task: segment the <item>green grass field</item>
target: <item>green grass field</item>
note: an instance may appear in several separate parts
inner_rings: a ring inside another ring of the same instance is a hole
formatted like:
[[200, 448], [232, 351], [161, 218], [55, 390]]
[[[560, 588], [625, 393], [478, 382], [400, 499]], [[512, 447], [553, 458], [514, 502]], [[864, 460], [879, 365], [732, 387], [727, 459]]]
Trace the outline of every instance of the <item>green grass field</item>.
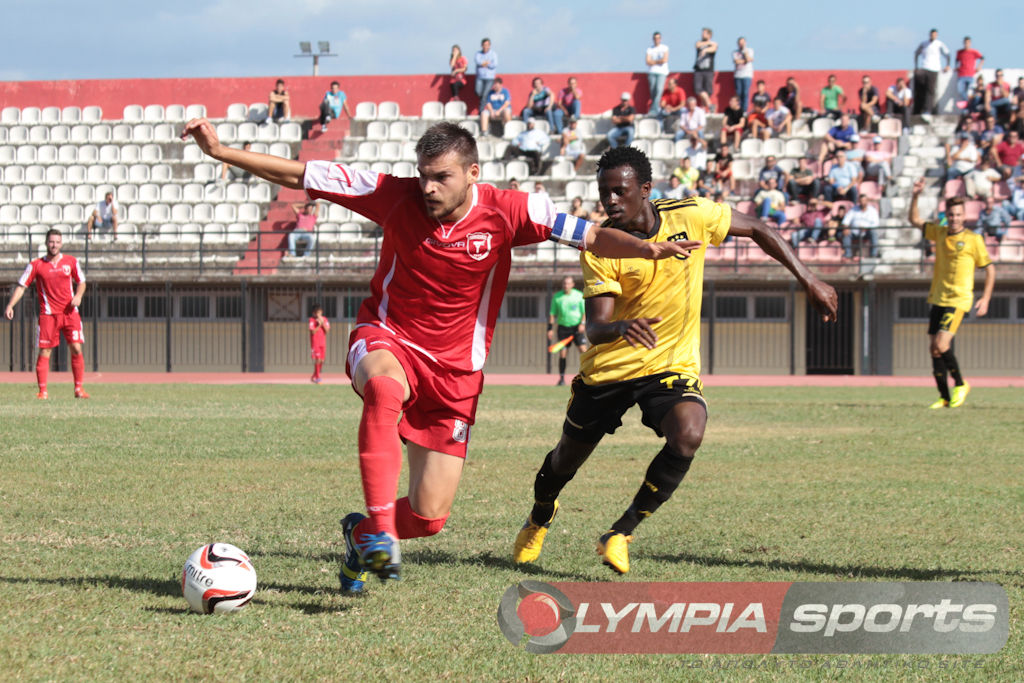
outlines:
[[[0, 633], [0, 679], [307, 680], [680, 680], [688, 678], [739, 680], [1019, 680], [1024, 674], [1024, 637], [1019, 626], [1024, 599], [1024, 447], [1021, 440], [1024, 396], [1019, 390], [976, 389], [962, 410], [926, 411], [933, 389], [710, 388], [711, 418], [699, 458], [674, 498], [638, 529], [628, 577], [614, 577], [594, 555], [594, 541], [626, 507], [660, 443], [632, 411], [617, 434], [608, 437], [562, 495], [563, 506], [537, 566], [522, 570], [510, 562], [511, 543], [530, 506], [534, 471], [558, 436], [567, 392], [554, 388], [490, 387], [483, 397], [462, 485], [449, 524], [439, 536], [403, 543], [404, 579], [353, 598], [338, 594], [339, 517], [362, 506], [355, 443], [360, 404], [347, 386], [281, 386], [91, 385], [91, 401], [73, 401], [68, 386], [50, 387], [51, 401], [38, 402], [31, 386], [0, 385]], [[530, 655], [508, 644], [494, 619], [503, 590], [523, 578], [551, 581], [991, 581], [1004, 585], [1011, 603], [1010, 641], [999, 654], [987, 656], [805, 656], [789, 669], [770, 656], [611, 656]], [[234, 543], [251, 554], [261, 581], [254, 603], [238, 615], [202, 616], [188, 613], [178, 585], [182, 563], [192, 550], [210, 540]]]

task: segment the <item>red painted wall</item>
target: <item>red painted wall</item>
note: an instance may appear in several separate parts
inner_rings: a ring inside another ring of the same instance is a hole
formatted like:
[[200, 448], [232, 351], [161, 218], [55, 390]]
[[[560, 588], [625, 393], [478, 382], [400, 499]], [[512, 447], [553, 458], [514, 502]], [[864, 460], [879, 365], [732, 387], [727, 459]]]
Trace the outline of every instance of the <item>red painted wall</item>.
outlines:
[[[0, 82], [0, 107], [102, 106], [104, 119], [121, 119], [124, 106], [131, 104], [205, 104], [209, 117], [224, 117], [229, 104], [265, 102], [276, 78], [227, 78], [150, 79]], [[403, 115], [419, 115], [423, 102], [433, 100], [447, 101], [449, 97], [448, 78], [440, 75], [374, 76], [329, 76], [286, 78], [294, 116], [304, 118], [317, 116], [319, 103], [331, 80], [338, 80], [349, 97], [350, 107], [361, 101], [397, 101]], [[583, 112], [595, 115], [617, 105], [622, 91], [632, 92], [637, 109], [644, 113], [649, 107], [646, 73], [577, 73], [583, 93]], [[862, 71], [763, 71], [755, 73], [755, 80], [763, 78], [773, 95], [790, 74], [797, 78], [805, 107], [817, 108], [819, 90], [825, 85], [828, 73], [834, 73], [849, 98], [848, 107], [855, 108]], [[518, 113], [525, 105], [533, 74], [500, 74], [513, 97], [514, 110]], [[715, 86], [719, 110], [724, 108], [733, 89], [731, 72], [716, 73]], [[868, 71], [881, 92], [906, 71]], [[569, 74], [541, 74], [547, 85], [556, 91], [564, 86]], [[471, 77], [462, 92], [472, 112], [477, 102]], [[688, 94], [692, 92], [692, 73], [673, 73]]]

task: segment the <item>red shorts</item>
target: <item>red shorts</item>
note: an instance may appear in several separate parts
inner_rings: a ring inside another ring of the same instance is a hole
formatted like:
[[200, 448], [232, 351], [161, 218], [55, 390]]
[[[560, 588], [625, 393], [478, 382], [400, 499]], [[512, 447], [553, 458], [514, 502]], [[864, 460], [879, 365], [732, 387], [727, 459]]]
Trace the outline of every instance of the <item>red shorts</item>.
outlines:
[[59, 346], [59, 334], [63, 333], [64, 337], [68, 344], [84, 342], [84, 333], [80, 316], [77, 311], [65, 314], [61, 313], [55, 314], [40, 314], [37, 331], [37, 346], [42, 349], [54, 348]]
[[325, 345], [321, 346], [315, 346], [311, 347], [311, 355], [312, 359], [317, 360], [323, 361], [325, 359], [326, 351], [326, 346]]
[[474, 422], [478, 399], [483, 387], [483, 373], [452, 370], [440, 365], [425, 353], [408, 346], [392, 333], [373, 326], [362, 326], [354, 328], [349, 340], [350, 346], [346, 364], [346, 372], [351, 379], [358, 364], [368, 352], [380, 350], [390, 351], [403, 367], [410, 387], [410, 399], [403, 404], [404, 415], [399, 425], [399, 434], [404, 442], [411, 442], [429, 449], [455, 456], [465, 458], [470, 437], [470, 427]]

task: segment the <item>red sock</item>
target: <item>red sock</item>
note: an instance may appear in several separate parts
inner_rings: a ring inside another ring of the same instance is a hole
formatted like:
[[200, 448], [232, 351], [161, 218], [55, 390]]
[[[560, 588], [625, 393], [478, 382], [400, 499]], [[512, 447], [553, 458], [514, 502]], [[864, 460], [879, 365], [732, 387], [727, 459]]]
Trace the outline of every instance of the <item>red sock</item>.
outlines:
[[48, 374], [50, 361], [50, 357], [40, 354], [37, 359], [36, 368], [37, 383], [40, 392], [46, 391], [47, 389]]
[[314, 368], [314, 375], [312, 375], [316, 378], [320, 378], [321, 374], [322, 363], [318, 362], [316, 362]]
[[80, 353], [78, 354], [71, 354], [70, 362], [73, 376], [75, 391], [80, 390], [82, 387], [84, 372], [84, 354]]
[[376, 376], [367, 381], [363, 390], [364, 405], [358, 433], [359, 460], [365, 501], [369, 516], [366, 524], [361, 524], [362, 532], [378, 533], [384, 531], [398, 536], [395, 524], [395, 501], [402, 460], [401, 442], [398, 433], [398, 423], [401, 413], [404, 390], [399, 382], [392, 378], [384, 376]]
[[440, 518], [430, 519], [421, 516], [412, 510], [408, 497], [404, 497], [396, 501], [395, 521], [399, 539], [403, 539], [430, 536], [438, 533], [443, 527], [448, 517], [448, 514]]

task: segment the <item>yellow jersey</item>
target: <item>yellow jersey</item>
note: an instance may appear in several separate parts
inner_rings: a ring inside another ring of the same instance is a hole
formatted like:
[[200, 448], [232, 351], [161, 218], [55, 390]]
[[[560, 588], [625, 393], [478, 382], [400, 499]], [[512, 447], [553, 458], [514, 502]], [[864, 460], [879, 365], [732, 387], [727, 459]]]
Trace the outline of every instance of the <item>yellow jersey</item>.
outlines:
[[585, 251], [581, 256], [585, 299], [607, 293], [615, 296], [612, 320], [661, 317], [661, 321], [651, 325], [658, 339], [656, 348], [633, 347], [621, 337], [611, 342], [594, 345], [582, 356], [580, 373], [584, 382], [591, 385], [634, 379], [664, 372], [676, 372], [696, 379], [700, 371], [700, 316], [702, 301], [705, 248], [709, 245], [718, 246], [726, 236], [731, 223], [731, 207], [703, 198], [692, 197], [683, 200], [661, 199], [652, 202], [656, 224], [654, 234], [645, 241], [669, 241], [696, 240], [704, 243], [687, 257], [676, 256], [656, 261], [638, 258], [619, 259], [602, 258]]
[[952, 235], [948, 233], [948, 227], [929, 222], [925, 224], [925, 238], [936, 243], [934, 273], [927, 302], [937, 306], [952, 307], [964, 311], [970, 311], [973, 301], [975, 267], [985, 268], [992, 263], [986, 248], [983, 236], [966, 229]]

